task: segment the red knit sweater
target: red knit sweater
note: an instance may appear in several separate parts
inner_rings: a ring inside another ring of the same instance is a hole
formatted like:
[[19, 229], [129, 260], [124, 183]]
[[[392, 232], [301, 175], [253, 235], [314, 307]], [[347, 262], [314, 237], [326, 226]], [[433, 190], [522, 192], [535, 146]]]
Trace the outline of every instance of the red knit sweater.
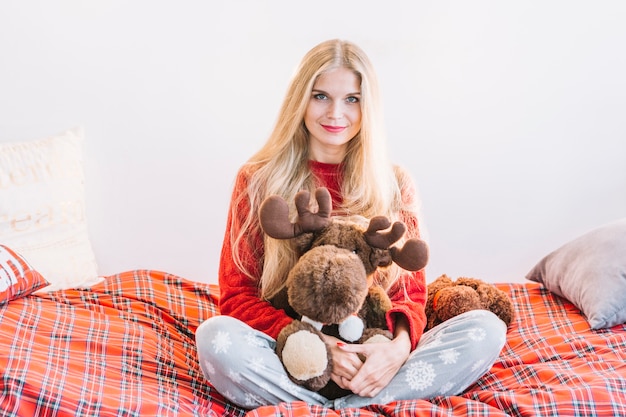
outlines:
[[[250, 278], [238, 269], [232, 258], [230, 236], [232, 227], [238, 228], [250, 209], [246, 200], [237, 207], [237, 219], [233, 219], [231, 209], [229, 213], [219, 266], [220, 308], [222, 314], [232, 316], [276, 339], [281, 330], [293, 320], [282, 310], [274, 308], [269, 302], [261, 299], [259, 295], [259, 280]], [[387, 314], [387, 323], [393, 333], [397, 315], [403, 315], [408, 320], [412, 349], [414, 349], [422, 334], [426, 322], [424, 310], [426, 299], [426, 287], [424, 270], [416, 272], [406, 272], [388, 292], [394, 306]], [[334, 207], [341, 201], [340, 191], [341, 165], [327, 164], [311, 161], [310, 167], [320, 186], [325, 186], [331, 191]], [[264, 253], [262, 236], [260, 233], [249, 237], [248, 241], [241, 246], [242, 257], [256, 277], [260, 277]], [[249, 174], [244, 170], [240, 170], [237, 176], [231, 200], [231, 206], [246, 189]], [[405, 202], [412, 202], [416, 197], [416, 189], [411, 185], [402, 191], [402, 197]], [[410, 212], [401, 212], [401, 221], [417, 225], [417, 214]]]

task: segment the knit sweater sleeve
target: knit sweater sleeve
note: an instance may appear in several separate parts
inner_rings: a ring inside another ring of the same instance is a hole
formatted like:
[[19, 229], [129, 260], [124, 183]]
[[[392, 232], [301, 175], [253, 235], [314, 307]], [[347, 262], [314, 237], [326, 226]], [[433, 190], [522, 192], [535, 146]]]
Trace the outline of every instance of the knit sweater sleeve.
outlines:
[[[388, 292], [392, 302], [392, 308], [387, 314], [387, 322], [392, 333], [395, 328], [395, 323], [399, 315], [404, 316], [408, 323], [412, 349], [416, 348], [417, 344], [423, 333], [426, 323], [425, 306], [427, 293], [425, 270], [413, 272], [405, 271], [391, 287]], [[419, 238], [417, 190], [410, 176], [403, 170], [398, 168], [397, 173], [402, 195], [402, 209], [400, 213], [400, 220], [404, 222], [413, 233], [406, 238]]]
[[241, 259], [247, 263], [247, 267], [253, 274], [253, 278], [243, 273], [235, 263], [232, 254], [231, 233], [240, 229], [243, 221], [250, 209], [247, 198], [240, 198], [246, 189], [248, 178], [245, 171], [240, 171], [237, 176], [230, 202], [230, 206], [222, 248], [218, 273], [220, 292], [220, 312], [238, 319], [256, 329], [276, 339], [280, 331], [293, 320], [282, 310], [274, 308], [271, 304], [260, 297], [259, 281], [262, 268], [264, 253], [263, 238], [260, 232], [246, 234], [239, 247]]

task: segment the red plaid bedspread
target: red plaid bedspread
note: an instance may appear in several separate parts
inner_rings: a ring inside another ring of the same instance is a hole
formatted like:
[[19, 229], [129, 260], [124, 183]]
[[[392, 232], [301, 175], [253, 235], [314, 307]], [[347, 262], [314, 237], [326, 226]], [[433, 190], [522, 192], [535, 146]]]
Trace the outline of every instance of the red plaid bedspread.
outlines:
[[231, 406], [205, 381], [197, 362], [194, 333], [198, 325], [216, 312], [216, 289], [205, 284], [191, 282], [166, 273], [141, 270], [114, 275], [91, 290], [67, 290], [32, 296], [12, 301], [0, 310], [0, 416], [198, 416], [243, 415], [245, 411]]
[[[68, 290], [22, 298], [0, 308], [0, 416], [243, 416], [245, 411], [229, 404], [204, 379], [197, 363], [193, 333], [198, 325], [216, 312], [217, 291], [214, 286], [191, 282], [167, 273], [141, 270], [115, 275], [90, 290]], [[626, 413], [626, 326], [591, 332], [584, 318], [573, 305], [549, 293], [537, 283], [497, 285], [510, 293], [517, 309], [517, 318], [510, 328], [507, 343], [499, 359], [489, 373], [460, 396], [401, 402], [358, 409], [331, 410], [300, 403], [287, 403], [249, 411], [249, 416], [456, 416], [618, 416]]]
[[434, 398], [429, 401], [402, 401], [383, 406], [371, 406], [363, 409], [329, 410], [300, 403], [281, 404], [275, 407], [264, 407], [251, 411], [250, 416], [342, 416], [349, 417], [396, 416], [526, 416], [626, 416], [626, 325], [615, 326], [611, 329], [592, 331], [578, 309], [568, 302], [551, 294], [538, 284], [533, 283], [496, 285], [509, 293], [516, 307], [517, 317], [510, 327], [506, 344], [499, 359], [485, 376], [460, 396]]

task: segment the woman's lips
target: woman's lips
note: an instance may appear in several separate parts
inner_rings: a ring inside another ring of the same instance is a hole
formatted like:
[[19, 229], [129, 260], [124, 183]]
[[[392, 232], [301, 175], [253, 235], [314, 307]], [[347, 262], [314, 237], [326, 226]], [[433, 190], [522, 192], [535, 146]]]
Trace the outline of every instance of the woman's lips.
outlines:
[[336, 126], [326, 125], [322, 125], [323, 128], [329, 132], [334, 133], [338, 133], [344, 130], [346, 128], [343, 126]]

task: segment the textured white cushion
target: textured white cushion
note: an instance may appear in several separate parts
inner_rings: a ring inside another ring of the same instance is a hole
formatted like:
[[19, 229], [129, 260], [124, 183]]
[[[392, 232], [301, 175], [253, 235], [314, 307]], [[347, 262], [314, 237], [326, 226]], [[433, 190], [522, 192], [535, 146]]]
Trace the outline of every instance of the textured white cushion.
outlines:
[[83, 160], [82, 155], [83, 129], [72, 129], [51, 137], [30, 141], [7, 143], [0, 143], [0, 243], [10, 247], [22, 255], [51, 285], [45, 288], [46, 291], [87, 286], [99, 281], [96, 261], [88, 235], [85, 213]]

